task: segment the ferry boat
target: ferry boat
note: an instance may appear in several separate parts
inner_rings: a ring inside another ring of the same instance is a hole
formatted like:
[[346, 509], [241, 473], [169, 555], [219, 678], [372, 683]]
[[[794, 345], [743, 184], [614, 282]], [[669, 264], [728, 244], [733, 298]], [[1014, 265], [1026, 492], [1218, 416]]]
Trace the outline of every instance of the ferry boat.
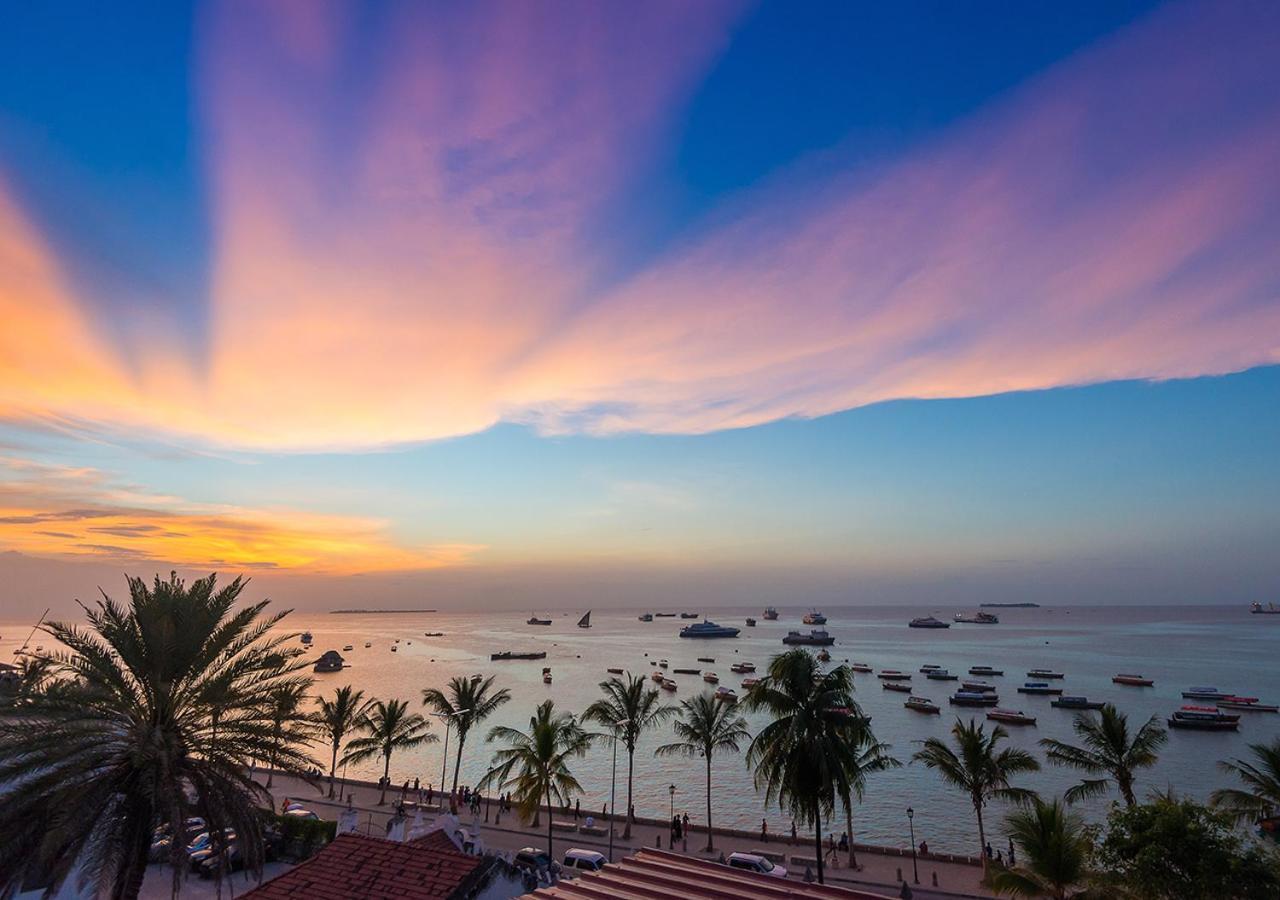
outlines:
[[1123, 674], [1118, 674], [1111, 679], [1113, 683], [1122, 685], [1150, 687], [1154, 685], [1153, 680], [1138, 674]]
[[1064, 673], [1038, 668], [1027, 671], [1027, 677], [1035, 679], [1064, 679]]
[[947, 669], [936, 669], [926, 673], [926, 678], [930, 680], [945, 681], [958, 681], [960, 676], [949, 673]]
[[967, 691], [982, 692], [996, 692], [995, 686], [986, 682], [965, 680], [961, 684], [962, 688]]
[[911, 693], [913, 689], [911, 685], [901, 681], [881, 681], [883, 690], [902, 692], [907, 693]]
[[1064, 689], [1060, 687], [1050, 687], [1047, 682], [1033, 682], [1029, 681], [1024, 683], [1024, 685], [1017, 688], [1017, 692], [1025, 694], [1044, 695], [1061, 695]]
[[669, 678], [663, 678], [661, 685], [662, 689], [672, 692], [676, 691], [678, 686], [674, 680]]
[[989, 711], [986, 716], [987, 719], [1003, 723], [1019, 725], [1036, 725], [1036, 718], [1026, 714], [1019, 710], [1013, 710], [997, 708]]
[[834, 637], [823, 629], [812, 629], [808, 635], [792, 630], [781, 640], [785, 645], [798, 645], [829, 646], [834, 644]]
[[852, 671], [862, 673], [873, 673], [874, 671], [873, 667], [863, 662], [855, 662], [850, 667]]
[[945, 629], [950, 627], [950, 623], [944, 622], [931, 616], [926, 617], [920, 617], [913, 619], [908, 623], [910, 628], [935, 629]]
[[1219, 708], [1259, 712], [1275, 713], [1280, 711], [1280, 706], [1259, 703], [1257, 698], [1229, 696], [1217, 700], [1216, 704]]
[[[301, 643], [305, 645], [310, 645], [313, 641], [313, 634], [309, 631], [304, 631], [300, 637]], [[37, 652], [43, 649], [40, 645], [36, 648]]]
[[738, 701], [738, 697], [735, 691], [727, 687], [722, 686], [717, 688], [714, 694], [714, 699], [718, 701], [733, 704]]
[[1003, 670], [999, 670], [989, 666], [981, 665], [983, 666], [974, 666], [969, 669], [969, 674], [977, 676], [1004, 676]]
[[642, 622], [651, 622], [655, 619], [652, 613], [647, 612], [638, 616], [638, 620]]
[[958, 623], [971, 624], [999, 624], [999, 617], [993, 614], [980, 611], [974, 614], [961, 614], [959, 613], [954, 616], [954, 621]]
[[343, 658], [337, 651], [329, 650], [324, 653], [316, 662], [313, 667], [313, 671], [317, 673], [324, 673], [340, 671], [344, 668], [344, 662]]
[[750, 617], [746, 617], [745, 622], [746, 626], [751, 627], [755, 627], [757, 623], [757, 619]]
[[1063, 696], [1051, 700], [1051, 706], [1058, 708], [1081, 710], [1101, 710], [1105, 704], [1101, 701], [1091, 701], [1082, 696]]
[[756, 671], [756, 667], [754, 663], [748, 662], [737, 662], [732, 664], [730, 668], [733, 673], [752, 673]]
[[763, 618], [767, 621], [776, 621], [779, 616], [778, 610], [772, 606], [768, 606], [763, 612]]
[[531, 614], [531, 617], [527, 620], [526, 624], [530, 625], [549, 626], [553, 623], [551, 619], [541, 619], [536, 616], [536, 614]]
[[590, 628], [591, 626], [590, 620], [591, 610], [588, 610], [580, 619], [577, 624], [579, 628]]
[[887, 681], [907, 681], [911, 679], [911, 674], [903, 672], [899, 670], [891, 669], [883, 669], [877, 676], [879, 679]]
[[1251, 604], [1250, 611], [1253, 614], [1263, 614], [1280, 615], [1280, 608], [1274, 602], [1270, 602], [1264, 607], [1260, 602], [1255, 602]]
[[734, 627], [718, 625], [707, 620], [692, 625], [683, 627], [678, 634], [682, 638], [733, 638], [739, 634], [740, 629]]
[[744, 689], [749, 689], [755, 686], [761, 682], [761, 679], [756, 677], [747, 677], [742, 680], [741, 685]]
[[827, 622], [827, 617], [817, 610], [812, 610], [804, 616], [802, 620], [803, 624], [810, 625], [825, 625]]
[[904, 704], [904, 707], [920, 712], [928, 714], [940, 714], [941, 710], [934, 702], [926, 698], [914, 696], [910, 696]]
[[1185, 706], [1174, 712], [1167, 721], [1170, 728], [1177, 728], [1207, 730], [1238, 730], [1238, 724], [1239, 716], [1226, 714], [1215, 708], [1190, 706]]
[[1221, 691], [1215, 687], [1209, 686], [1194, 686], [1182, 692], [1181, 696], [1185, 699], [1214, 700], [1225, 699], [1233, 695], [1228, 692]]
[[973, 707], [988, 706], [996, 706], [999, 702], [997, 694], [990, 692], [961, 691], [957, 692], [949, 698], [949, 704], [956, 706], [969, 706]]
[[702, 679], [706, 682], [712, 684], [718, 684], [719, 680], [719, 676], [713, 672], [707, 672], [702, 675]]

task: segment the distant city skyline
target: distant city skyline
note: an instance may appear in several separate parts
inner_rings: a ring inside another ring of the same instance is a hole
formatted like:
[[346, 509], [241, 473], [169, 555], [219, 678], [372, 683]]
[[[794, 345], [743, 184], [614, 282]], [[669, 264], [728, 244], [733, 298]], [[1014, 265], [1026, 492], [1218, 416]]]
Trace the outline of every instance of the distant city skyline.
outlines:
[[38, 6], [14, 12], [0, 44], [0, 448], [0, 620], [123, 588], [122, 573], [250, 574], [254, 590], [295, 606], [677, 607], [761, 603], [1235, 603], [1280, 599], [1280, 124], [1280, 8], [1265, 4], [1083, 3], [1066, 8], [728, 4], [650, 5], [180, 4], [97, 22]]

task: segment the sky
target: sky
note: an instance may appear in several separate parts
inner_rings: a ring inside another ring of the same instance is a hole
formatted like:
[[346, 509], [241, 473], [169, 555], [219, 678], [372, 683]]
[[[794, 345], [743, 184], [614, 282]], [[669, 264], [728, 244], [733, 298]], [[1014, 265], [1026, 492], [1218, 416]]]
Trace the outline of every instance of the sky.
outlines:
[[11, 10], [0, 44], [0, 456], [0, 612], [18, 617], [122, 584], [121, 572], [247, 573], [269, 594], [304, 607], [645, 605], [658, 595], [703, 603], [1238, 603], [1280, 597], [1280, 471], [1280, 7], [1263, 3], [755, 3], [137, 3], [104, 20], [64, 3]]

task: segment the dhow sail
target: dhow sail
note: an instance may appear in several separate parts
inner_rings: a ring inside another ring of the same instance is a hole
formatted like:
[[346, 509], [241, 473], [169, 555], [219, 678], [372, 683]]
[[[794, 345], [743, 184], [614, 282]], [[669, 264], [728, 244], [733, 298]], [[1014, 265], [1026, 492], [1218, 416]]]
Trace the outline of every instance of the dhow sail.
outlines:
[[583, 628], [591, 628], [590, 620], [591, 612], [589, 609], [578, 622], [578, 627]]

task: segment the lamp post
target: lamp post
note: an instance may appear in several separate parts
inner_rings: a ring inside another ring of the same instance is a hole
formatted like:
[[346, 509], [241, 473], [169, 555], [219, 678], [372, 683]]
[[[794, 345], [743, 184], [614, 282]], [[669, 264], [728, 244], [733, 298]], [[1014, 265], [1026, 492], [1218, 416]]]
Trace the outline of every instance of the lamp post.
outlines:
[[914, 833], [913, 820], [914, 812], [913, 808], [910, 807], [906, 810], [909, 823], [913, 866], [913, 875], [914, 883], [918, 885], [919, 883], [917, 857], [917, 850], [914, 838]]
[[471, 709], [462, 709], [447, 713], [432, 713], [432, 715], [445, 721], [446, 727], [446, 734], [442, 757], [442, 769], [441, 794], [447, 793], [444, 790], [447, 778], [447, 765], [449, 732], [453, 718], [471, 712]]
[[671, 784], [668, 789], [670, 798], [670, 810], [669, 833], [669, 844], [673, 844], [674, 840], [674, 796], [677, 790], [675, 785]]
[[614, 823], [616, 816], [615, 804], [616, 800], [616, 774], [618, 730], [631, 723], [631, 719], [623, 719], [613, 723], [612, 742], [612, 760], [611, 789], [609, 805], [609, 831], [608, 862], [613, 863], [612, 857], [614, 841]]

